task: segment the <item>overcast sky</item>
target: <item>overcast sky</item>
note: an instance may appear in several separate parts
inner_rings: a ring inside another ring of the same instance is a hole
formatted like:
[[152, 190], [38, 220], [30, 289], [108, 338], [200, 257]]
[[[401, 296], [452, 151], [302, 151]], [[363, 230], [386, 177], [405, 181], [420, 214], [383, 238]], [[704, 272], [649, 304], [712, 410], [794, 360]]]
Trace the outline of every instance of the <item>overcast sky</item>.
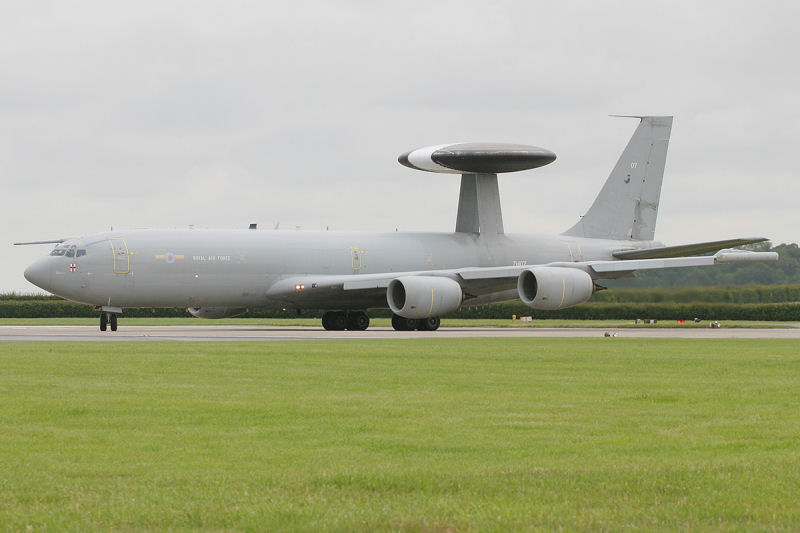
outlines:
[[799, 3], [782, 1], [598, 2], [475, 1], [372, 2], [160, 2], [4, 2], [0, 8], [0, 178], [2, 185], [0, 291], [36, 292], [21, 276], [25, 266], [49, 252], [49, 246], [14, 247], [10, 243], [140, 227], [202, 227], [245, 228], [253, 221], [263, 228], [335, 229], [453, 231], [459, 184], [459, 176], [412, 171], [396, 163], [399, 153], [425, 145], [465, 141], [488, 141], [530, 144], [553, 150], [559, 157], [551, 166], [499, 178], [505, 226], [507, 232], [562, 232], [587, 210], [635, 128], [635, 120], [607, 117], [610, 113], [675, 115], [655, 238], [669, 244], [747, 236], [769, 236], [775, 243], [800, 241], [798, 158], [800, 135]]

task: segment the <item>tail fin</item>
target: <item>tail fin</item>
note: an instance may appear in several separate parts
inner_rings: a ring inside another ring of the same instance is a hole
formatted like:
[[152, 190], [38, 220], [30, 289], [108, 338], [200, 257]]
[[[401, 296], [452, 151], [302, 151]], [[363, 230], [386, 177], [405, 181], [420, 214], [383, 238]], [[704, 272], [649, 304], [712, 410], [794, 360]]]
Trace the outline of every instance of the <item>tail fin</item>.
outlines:
[[593, 238], [653, 240], [666, 156], [672, 124], [672, 116], [643, 116], [640, 123], [602, 189], [589, 210], [578, 223], [566, 231], [564, 235]]

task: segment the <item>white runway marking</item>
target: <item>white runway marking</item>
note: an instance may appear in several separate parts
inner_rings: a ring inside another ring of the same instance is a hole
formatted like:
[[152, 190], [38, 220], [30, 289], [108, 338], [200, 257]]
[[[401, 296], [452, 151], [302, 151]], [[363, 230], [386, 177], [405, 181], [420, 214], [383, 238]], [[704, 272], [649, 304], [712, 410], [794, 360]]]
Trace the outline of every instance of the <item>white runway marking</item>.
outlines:
[[728, 328], [713, 329], [703, 328], [620, 328], [612, 329], [588, 328], [442, 328], [434, 332], [397, 332], [390, 328], [372, 328], [366, 331], [340, 332], [325, 331], [320, 327], [238, 326], [121, 326], [117, 332], [100, 332], [96, 326], [0, 326], [0, 342], [23, 341], [110, 341], [117, 342], [158, 341], [262, 341], [382, 339], [447, 338], [518, 338], [565, 337], [603, 338], [606, 332], [617, 333], [617, 338], [694, 338], [703, 339], [736, 338], [777, 338], [800, 339], [800, 327], [796, 324], [787, 324], [786, 328], [772, 329]]

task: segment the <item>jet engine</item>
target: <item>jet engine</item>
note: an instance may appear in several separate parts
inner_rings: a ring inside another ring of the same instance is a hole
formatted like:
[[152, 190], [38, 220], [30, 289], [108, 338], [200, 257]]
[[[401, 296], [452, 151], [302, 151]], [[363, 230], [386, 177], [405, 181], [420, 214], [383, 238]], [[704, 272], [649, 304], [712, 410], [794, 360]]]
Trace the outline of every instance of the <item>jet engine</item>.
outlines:
[[541, 310], [555, 310], [580, 304], [588, 300], [594, 292], [594, 284], [592, 278], [585, 272], [576, 268], [543, 266], [528, 269], [522, 272], [518, 279], [518, 292], [521, 300], [530, 307]]
[[462, 290], [460, 285], [450, 278], [429, 276], [406, 276], [394, 279], [389, 284], [387, 291], [387, 299], [389, 307], [395, 314], [405, 318], [421, 319], [440, 315], [458, 309], [462, 301]]
[[212, 319], [217, 319], [234, 317], [248, 312], [246, 308], [211, 307], [210, 307], [201, 307], [197, 308], [188, 308], [187, 311], [192, 315], [199, 318]]

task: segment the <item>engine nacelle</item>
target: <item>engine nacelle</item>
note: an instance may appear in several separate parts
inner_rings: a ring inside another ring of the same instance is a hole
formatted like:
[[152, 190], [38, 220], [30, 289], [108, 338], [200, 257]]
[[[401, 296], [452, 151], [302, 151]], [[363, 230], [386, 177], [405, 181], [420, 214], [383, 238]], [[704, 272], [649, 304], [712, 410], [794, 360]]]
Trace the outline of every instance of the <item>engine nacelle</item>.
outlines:
[[192, 315], [199, 318], [210, 319], [217, 319], [235, 317], [243, 314], [247, 312], [247, 308], [210, 307], [201, 307], [197, 308], [187, 308], [187, 311]]
[[387, 301], [390, 308], [395, 314], [405, 318], [421, 319], [440, 315], [458, 309], [462, 302], [463, 295], [461, 287], [457, 282], [449, 278], [432, 276], [407, 276], [394, 279], [389, 284], [387, 291]]
[[594, 292], [594, 284], [592, 278], [585, 272], [577, 268], [541, 266], [528, 269], [522, 272], [518, 279], [518, 292], [521, 300], [530, 307], [541, 310], [555, 310], [580, 304], [588, 300]]

